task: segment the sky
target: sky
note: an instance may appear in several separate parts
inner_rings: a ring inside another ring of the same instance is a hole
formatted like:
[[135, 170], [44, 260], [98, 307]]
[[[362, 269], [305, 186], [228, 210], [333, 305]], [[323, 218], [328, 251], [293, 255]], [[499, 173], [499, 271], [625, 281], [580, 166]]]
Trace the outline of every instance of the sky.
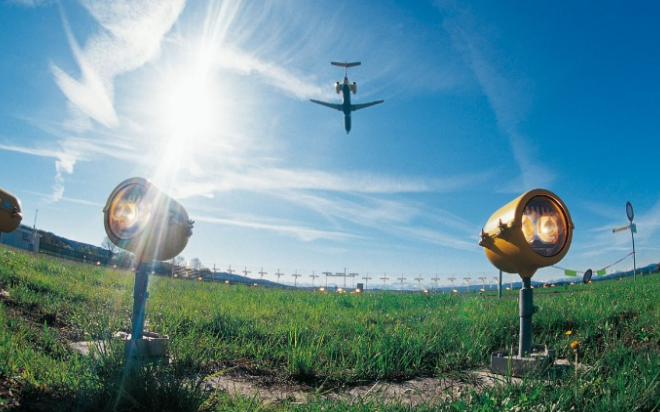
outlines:
[[[82, 242], [100, 245], [105, 236], [102, 209], [110, 193], [125, 178], [144, 176], [181, 203], [196, 224], [183, 256], [219, 270], [266, 272], [266, 280], [284, 272], [281, 282], [311, 283], [324, 272], [358, 274], [352, 281], [408, 287], [448, 285], [452, 277], [459, 286], [484, 276], [490, 284], [498, 274], [478, 244], [482, 227], [497, 209], [530, 189], [541, 188], [554, 192], [565, 202], [575, 226], [571, 249], [557, 266], [538, 270], [534, 281], [566, 280], [564, 270], [632, 270], [630, 231], [611, 232], [628, 223], [624, 206], [629, 200], [635, 209], [637, 267], [660, 261], [660, 187], [657, 156], [660, 151], [660, 27], [657, 23], [660, 5], [654, 2], [493, 1], [244, 1], [122, 0], [0, 0], [0, 186], [21, 200], [25, 224]], [[333, 86], [345, 73], [329, 61], [360, 61], [363, 65], [349, 69], [348, 77], [359, 85], [353, 103], [384, 99], [385, 103], [354, 113], [351, 134], [345, 134], [342, 113], [309, 102], [310, 98], [340, 103]]]

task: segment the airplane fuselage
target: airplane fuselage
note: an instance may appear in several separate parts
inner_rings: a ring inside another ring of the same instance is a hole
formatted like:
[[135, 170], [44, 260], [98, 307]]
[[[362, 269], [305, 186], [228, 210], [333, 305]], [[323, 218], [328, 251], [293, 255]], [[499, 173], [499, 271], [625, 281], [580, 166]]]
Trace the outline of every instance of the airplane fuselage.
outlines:
[[351, 103], [351, 90], [349, 81], [346, 76], [342, 85], [341, 86], [342, 100], [342, 104], [341, 109], [344, 114], [344, 120], [346, 133], [349, 133], [351, 129], [351, 114], [353, 110]]

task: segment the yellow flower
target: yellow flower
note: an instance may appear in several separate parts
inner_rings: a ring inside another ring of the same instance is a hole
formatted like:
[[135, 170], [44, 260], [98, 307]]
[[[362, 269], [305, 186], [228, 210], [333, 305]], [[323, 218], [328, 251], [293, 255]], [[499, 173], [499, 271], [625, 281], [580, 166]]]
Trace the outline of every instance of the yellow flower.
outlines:
[[569, 331], [565, 332], [566, 335], [572, 335], [572, 331], [571, 330], [567, 330]]
[[572, 342], [571, 343], [570, 345], [573, 350], [577, 350], [579, 346], [579, 341], [576, 340]]

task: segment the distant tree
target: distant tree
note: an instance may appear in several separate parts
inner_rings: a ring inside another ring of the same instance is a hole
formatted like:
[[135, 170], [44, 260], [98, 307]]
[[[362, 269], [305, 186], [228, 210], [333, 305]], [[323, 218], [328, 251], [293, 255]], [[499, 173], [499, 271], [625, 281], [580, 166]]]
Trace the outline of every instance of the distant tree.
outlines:
[[190, 262], [191, 269], [196, 270], [201, 270], [203, 266], [199, 258], [192, 258]]
[[102, 242], [101, 244], [101, 248], [110, 251], [110, 252], [113, 256], [123, 250], [117, 246], [106, 236]]
[[109, 251], [111, 254], [109, 262], [110, 264], [115, 265], [122, 268], [130, 268], [133, 258], [133, 254], [118, 247], [106, 236], [101, 244], [101, 248]]

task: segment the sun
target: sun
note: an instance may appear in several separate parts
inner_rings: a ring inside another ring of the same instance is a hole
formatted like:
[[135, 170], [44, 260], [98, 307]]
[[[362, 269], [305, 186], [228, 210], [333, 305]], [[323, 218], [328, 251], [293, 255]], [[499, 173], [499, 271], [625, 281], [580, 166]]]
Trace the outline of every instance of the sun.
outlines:
[[153, 148], [157, 157], [157, 165], [156, 175], [167, 180], [175, 180], [180, 170], [194, 171], [200, 168], [199, 163], [203, 157], [216, 152], [228, 131], [226, 119], [230, 115], [226, 103], [226, 93], [223, 89], [222, 78], [214, 67], [210, 57], [199, 55], [176, 59], [177, 63], [160, 72], [158, 81], [160, 85], [157, 92], [150, 96], [154, 129], [158, 130], [157, 143]]
[[228, 57], [223, 36], [218, 36], [215, 30], [208, 29], [217, 26], [212, 19], [199, 24], [200, 32], [194, 29], [189, 33], [183, 30], [174, 34], [164, 45], [161, 56], [152, 66], [151, 77], [145, 79], [147, 83], [145, 89], [151, 91], [144, 94], [139, 109], [146, 114], [144, 124], [140, 125], [148, 134], [145, 161], [151, 169], [150, 177], [159, 182], [180, 182], [207, 176], [218, 169], [218, 159], [238, 158], [250, 148], [253, 132], [247, 119], [252, 119], [253, 110], [251, 103], [242, 98], [241, 78], [228, 69], [226, 63]]
[[177, 78], [173, 79], [168, 92], [164, 93], [161, 108], [161, 118], [171, 139], [189, 139], [193, 141], [206, 140], [217, 129], [218, 109], [216, 103], [217, 99], [213, 95], [213, 85], [202, 76], [198, 76], [194, 73], [186, 73]]

